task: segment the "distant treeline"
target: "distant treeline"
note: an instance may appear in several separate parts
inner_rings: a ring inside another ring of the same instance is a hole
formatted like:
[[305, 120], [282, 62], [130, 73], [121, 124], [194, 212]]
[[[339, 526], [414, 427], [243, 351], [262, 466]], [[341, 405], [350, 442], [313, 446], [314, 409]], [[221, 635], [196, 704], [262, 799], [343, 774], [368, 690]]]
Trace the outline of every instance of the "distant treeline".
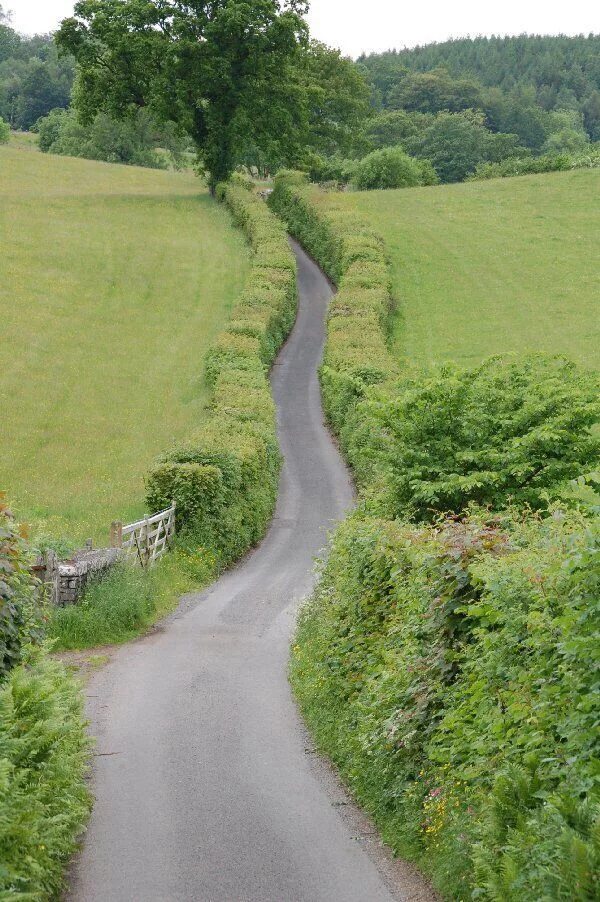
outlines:
[[[303, 169], [317, 182], [354, 183], [356, 187], [383, 188], [460, 181], [469, 178], [600, 165], [600, 36], [525, 36], [461, 39], [416, 48], [363, 56], [355, 63], [315, 41], [300, 58], [294, 76], [305, 114], [304, 126], [272, 140], [267, 152], [237, 135], [236, 165], [264, 178], [284, 167]], [[83, 126], [75, 113], [56, 113], [78, 103], [74, 61], [68, 56], [59, 57], [52, 35], [27, 38], [16, 34], [0, 5], [0, 117], [14, 129], [40, 130], [40, 145], [44, 151], [153, 166], [180, 165], [188, 160], [189, 143], [170, 122], [159, 126], [152, 114], [137, 113], [119, 124], [105, 114]]]
[[600, 140], [600, 35], [574, 37], [521, 35], [517, 37], [465, 38], [416, 48], [360, 57], [359, 63], [366, 67], [374, 87], [375, 103], [384, 109], [403, 109], [434, 113], [442, 109], [458, 110], [472, 108], [484, 111], [492, 130], [518, 134], [523, 143], [537, 150], [546, 138], [546, 114], [558, 110], [569, 110], [579, 115], [590, 140]]
[[[542, 155], [548, 158], [546, 168], [564, 168], [580, 159], [598, 156], [593, 143], [600, 141], [600, 36], [576, 37], [523, 36], [462, 39], [411, 49], [363, 56], [356, 62], [370, 86], [373, 112], [355, 149], [355, 159], [383, 148], [397, 147], [417, 159], [430, 161], [441, 181], [461, 181], [486, 166], [503, 164], [507, 160], [524, 160]], [[342, 181], [353, 172], [353, 166], [334, 157], [321, 166], [313, 165], [313, 177]], [[560, 155], [560, 166], [552, 161]]]
[[73, 59], [66, 57], [59, 58], [58, 52], [51, 35], [21, 36], [11, 26], [7, 15], [0, 4], [0, 116], [14, 129], [29, 130], [39, 118], [46, 115], [54, 108], [65, 108], [69, 106], [74, 78], [75, 65]]

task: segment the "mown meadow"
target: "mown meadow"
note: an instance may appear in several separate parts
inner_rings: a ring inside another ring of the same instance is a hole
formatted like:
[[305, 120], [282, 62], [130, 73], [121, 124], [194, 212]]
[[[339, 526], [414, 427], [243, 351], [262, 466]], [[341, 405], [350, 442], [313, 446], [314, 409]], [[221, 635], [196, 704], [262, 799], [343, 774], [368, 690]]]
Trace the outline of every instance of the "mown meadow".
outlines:
[[383, 237], [390, 260], [396, 309], [392, 346], [398, 358], [425, 365], [450, 360], [469, 366], [492, 354], [533, 351], [564, 354], [586, 367], [600, 366], [600, 322], [598, 302], [600, 287], [596, 245], [600, 227], [600, 208], [591, 201], [600, 192], [600, 173], [596, 169], [403, 190], [315, 194], [315, 199], [321, 206], [357, 213]]
[[0, 458], [0, 481], [19, 517], [32, 523], [39, 534], [60, 535], [77, 542], [89, 536], [105, 545], [112, 519], [129, 520], [144, 511], [144, 475], [157, 456], [201, 422], [208, 395], [203, 378], [203, 358], [212, 339], [222, 327], [247, 275], [249, 260], [243, 236], [234, 229], [227, 211], [213, 201], [194, 174], [142, 169], [25, 152], [22, 140], [0, 148], [0, 214], [3, 232], [11, 238], [4, 245], [0, 307], [5, 354], [0, 377], [3, 440]]

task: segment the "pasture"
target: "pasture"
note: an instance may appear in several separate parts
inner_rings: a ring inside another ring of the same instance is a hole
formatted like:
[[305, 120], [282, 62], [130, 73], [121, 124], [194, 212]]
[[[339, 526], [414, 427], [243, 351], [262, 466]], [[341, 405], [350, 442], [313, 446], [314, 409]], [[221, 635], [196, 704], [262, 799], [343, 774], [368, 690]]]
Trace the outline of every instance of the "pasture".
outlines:
[[17, 141], [0, 149], [0, 228], [5, 237], [0, 298], [3, 352], [0, 373], [1, 444], [0, 449], [0, 489], [6, 492], [20, 518], [31, 522], [36, 532], [66, 536], [77, 542], [89, 536], [106, 545], [110, 520], [134, 518], [143, 511], [144, 477], [155, 458], [201, 422], [207, 397], [203, 377], [203, 359], [207, 348], [224, 323], [248, 272], [249, 260], [243, 236], [232, 227], [227, 211], [215, 203], [194, 175], [135, 168], [27, 152]]
[[538, 351], [563, 353], [587, 367], [600, 366], [600, 275], [597, 244], [600, 231], [600, 206], [592, 201], [600, 194], [600, 171], [578, 171], [404, 190], [325, 194], [319, 202], [357, 211], [384, 237], [392, 265], [394, 295], [399, 306], [392, 339], [399, 358], [426, 364], [452, 359], [464, 365], [473, 365], [488, 355], [510, 351]]

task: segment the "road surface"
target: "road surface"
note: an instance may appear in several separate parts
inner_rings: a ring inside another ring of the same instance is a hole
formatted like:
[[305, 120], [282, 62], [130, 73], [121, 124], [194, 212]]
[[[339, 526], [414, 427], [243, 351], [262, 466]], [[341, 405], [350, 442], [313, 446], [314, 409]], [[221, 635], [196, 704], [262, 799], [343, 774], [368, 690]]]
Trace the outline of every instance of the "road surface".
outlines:
[[355, 809], [326, 764], [315, 755], [292, 700], [286, 676], [289, 642], [298, 605], [314, 585], [313, 564], [332, 526], [354, 502], [350, 477], [323, 422], [317, 373], [324, 340], [324, 315], [332, 290], [317, 266], [295, 245], [299, 266], [299, 311], [296, 326], [273, 367], [272, 378], [284, 464], [276, 515], [263, 543], [207, 591], [183, 599], [177, 612], [151, 635], [117, 650], [109, 664], [88, 683], [88, 712], [97, 741], [92, 788], [97, 799], [83, 847], [71, 870], [69, 899], [81, 902], [344, 902], [385, 902], [433, 898], [415, 874], [383, 852], [370, 823]]

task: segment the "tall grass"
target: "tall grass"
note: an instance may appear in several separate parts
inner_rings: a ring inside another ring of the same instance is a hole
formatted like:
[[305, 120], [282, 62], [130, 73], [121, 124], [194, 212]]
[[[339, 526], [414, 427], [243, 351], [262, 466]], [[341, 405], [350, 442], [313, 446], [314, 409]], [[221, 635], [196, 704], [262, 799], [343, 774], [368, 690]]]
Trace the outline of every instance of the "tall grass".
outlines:
[[55, 650], [80, 649], [128, 641], [174, 609], [181, 595], [208, 583], [216, 573], [215, 561], [204, 551], [192, 553], [175, 550], [163, 558], [147, 571], [127, 563], [119, 564], [104, 578], [91, 584], [80, 603], [53, 609], [49, 626], [49, 635], [55, 641]]

